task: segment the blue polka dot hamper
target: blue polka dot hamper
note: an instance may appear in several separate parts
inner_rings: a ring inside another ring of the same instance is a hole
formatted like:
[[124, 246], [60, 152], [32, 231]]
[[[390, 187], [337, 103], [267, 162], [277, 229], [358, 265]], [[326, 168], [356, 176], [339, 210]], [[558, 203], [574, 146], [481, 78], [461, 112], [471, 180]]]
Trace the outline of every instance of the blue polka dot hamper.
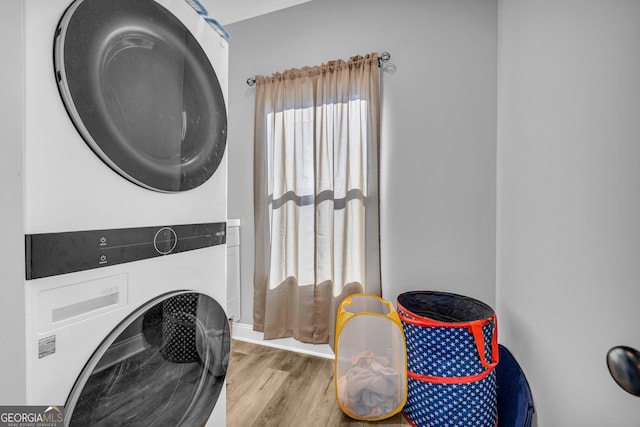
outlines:
[[484, 303], [469, 297], [450, 293], [430, 291], [413, 291], [400, 294], [397, 299], [397, 307], [405, 335], [407, 351], [408, 397], [402, 413], [413, 427], [497, 427], [497, 397], [495, 368], [498, 362], [497, 318], [493, 309]]

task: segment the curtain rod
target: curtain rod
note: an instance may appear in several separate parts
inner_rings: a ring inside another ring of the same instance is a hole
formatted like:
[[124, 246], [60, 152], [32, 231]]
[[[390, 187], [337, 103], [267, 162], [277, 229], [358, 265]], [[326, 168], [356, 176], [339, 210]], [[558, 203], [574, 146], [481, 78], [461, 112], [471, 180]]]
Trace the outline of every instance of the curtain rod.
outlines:
[[[381, 67], [381, 64], [389, 61], [391, 57], [390, 53], [386, 52], [384, 52], [378, 56], [378, 67]], [[254, 85], [256, 81], [255, 77], [251, 77], [246, 80], [246, 82], [248, 86], [252, 86]]]

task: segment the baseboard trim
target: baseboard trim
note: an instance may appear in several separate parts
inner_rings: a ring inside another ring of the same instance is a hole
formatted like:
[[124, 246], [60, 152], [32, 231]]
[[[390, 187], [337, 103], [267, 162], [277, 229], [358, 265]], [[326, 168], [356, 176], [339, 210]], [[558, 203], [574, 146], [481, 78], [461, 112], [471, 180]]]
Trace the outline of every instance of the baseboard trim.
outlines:
[[252, 325], [233, 322], [232, 331], [232, 338], [238, 340], [295, 352], [330, 359], [334, 359], [334, 352], [328, 344], [320, 344], [318, 345], [302, 343], [292, 338], [287, 338], [268, 340], [264, 340], [262, 332], [254, 331]]

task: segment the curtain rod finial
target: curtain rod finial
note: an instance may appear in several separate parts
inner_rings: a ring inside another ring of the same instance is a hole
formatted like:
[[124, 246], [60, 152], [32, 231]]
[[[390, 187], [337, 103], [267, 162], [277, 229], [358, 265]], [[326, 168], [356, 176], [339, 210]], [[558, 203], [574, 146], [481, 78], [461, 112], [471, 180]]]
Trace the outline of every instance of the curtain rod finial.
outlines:
[[254, 86], [256, 81], [256, 79], [252, 77], [246, 80], [247, 85], [250, 86]]
[[390, 53], [386, 52], [384, 52], [380, 54], [378, 58], [378, 66], [381, 67], [383, 62], [384, 63], [385, 63], [389, 61], [391, 57]]

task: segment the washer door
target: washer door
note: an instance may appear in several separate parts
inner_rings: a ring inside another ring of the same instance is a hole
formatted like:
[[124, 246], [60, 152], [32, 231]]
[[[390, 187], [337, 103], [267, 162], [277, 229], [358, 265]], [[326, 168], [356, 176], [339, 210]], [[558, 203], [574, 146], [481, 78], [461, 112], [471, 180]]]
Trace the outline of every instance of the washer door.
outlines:
[[153, 0], [76, 0], [65, 12], [56, 34], [54, 61], [59, 90], [69, 115], [81, 135], [95, 153], [113, 169], [131, 181], [146, 188], [164, 192], [177, 192], [192, 189], [207, 181], [214, 173], [222, 159], [226, 143], [227, 121], [225, 101], [216, 73], [201, 46], [180, 20]]
[[175, 292], [150, 302], [133, 313], [118, 326], [103, 342], [86, 365], [75, 384], [65, 405], [65, 423], [71, 426], [103, 426], [107, 427], [128, 425], [193, 427], [205, 424], [214, 408], [224, 384], [230, 351], [230, 338], [228, 322], [224, 311], [216, 301], [206, 295], [197, 293]]

